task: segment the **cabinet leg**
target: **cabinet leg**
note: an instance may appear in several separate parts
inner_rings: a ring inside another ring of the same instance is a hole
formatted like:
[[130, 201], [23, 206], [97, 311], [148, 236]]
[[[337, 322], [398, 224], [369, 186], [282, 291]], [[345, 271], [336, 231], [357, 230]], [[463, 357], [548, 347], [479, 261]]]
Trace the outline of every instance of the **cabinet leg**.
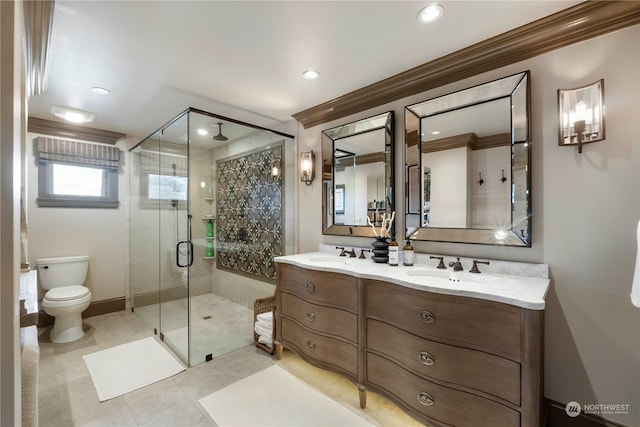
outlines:
[[359, 395], [360, 407], [363, 409], [367, 408], [366, 407], [366, 402], [367, 398], [366, 394], [366, 390], [364, 387], [360, 386], [358, 387], [359, 391]]
[[282, 359], [283, 347], [282, 345], [276, 344], [275, 351], [275, 355], [277, 360], [281, 360]]

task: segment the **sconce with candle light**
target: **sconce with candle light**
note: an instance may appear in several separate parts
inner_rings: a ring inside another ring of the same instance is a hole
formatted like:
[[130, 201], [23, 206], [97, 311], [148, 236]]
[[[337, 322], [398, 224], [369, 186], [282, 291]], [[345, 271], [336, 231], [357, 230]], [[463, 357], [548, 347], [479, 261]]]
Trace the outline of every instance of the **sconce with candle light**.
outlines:
[[558, 89], [559, 123], [559, 146], [578, 146], [578, 152], [582, 154], [582, 144], [600, 141], [605, 139], [604, 111], [604, 80], [601, 79], [595, 83], [574, 89]]
[[281, 174], [281, 168], [280, 159], [277, 159], [272, 162], [271, 166], [270, 171], [271, 178], [275, 181]]
[[314, 178], [314, 161], [315, 159], [313, 151], [307, 152], [300, 152], [300, 173], [301, 181], [305, 183], [308, 186], [310, 186]]

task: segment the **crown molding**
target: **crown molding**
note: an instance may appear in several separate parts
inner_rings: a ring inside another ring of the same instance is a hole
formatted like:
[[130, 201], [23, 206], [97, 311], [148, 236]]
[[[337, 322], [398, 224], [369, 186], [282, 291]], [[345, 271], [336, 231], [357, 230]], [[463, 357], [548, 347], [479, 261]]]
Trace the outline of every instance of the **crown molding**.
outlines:
[[640, 23], [640, 1], [587, 1], [473, 45], [331, 100], [294, 114], [294, 118], [307, 128], [351, 115], [375, 107], [498, 68], [518, 62], [576, 43]]
[[80, 126], [43, 119], [33, 117], [29, 116], [27, 122], [29, 132], [64, 138], [68, 138], [114, 145], [120, 139], [126, 136], [125, 134], [104, 130]]
[[26, 83], [26, 89], [28, 97], [46, 92], [49, 58], [50, 46], [52, 37], [54, 10], [54, 1], [23, 1], [24, 25], [24, 52]]

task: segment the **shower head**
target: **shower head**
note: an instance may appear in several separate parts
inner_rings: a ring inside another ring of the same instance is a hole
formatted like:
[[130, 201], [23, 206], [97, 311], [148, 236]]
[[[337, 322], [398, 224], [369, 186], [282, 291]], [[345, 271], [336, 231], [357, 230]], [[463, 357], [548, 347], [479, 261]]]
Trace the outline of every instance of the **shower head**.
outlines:
[[213, 137], [212, 139], [216, 141], [226, 141], [229, 139], [221, 133], [221, 129], [222, 123], [220, 122], [218, 122], [219, 130], [218, 134]]

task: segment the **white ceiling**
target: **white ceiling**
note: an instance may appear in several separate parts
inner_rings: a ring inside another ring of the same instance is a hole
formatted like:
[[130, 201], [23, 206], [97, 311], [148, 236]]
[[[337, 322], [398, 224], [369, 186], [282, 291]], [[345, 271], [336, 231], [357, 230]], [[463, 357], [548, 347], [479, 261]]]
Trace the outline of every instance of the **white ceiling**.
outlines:
[[[440, 1], [445, 10], [444, 18], [428, 26], [417, 22], [417, 12], [430, 1], [74, 1], [56, 0], [55, 7], [47, 92], [29, 99], [29, 116], [58, 121], [50, 112], [52, 104], [88, 110], [97, 114], [96, 120], [87, 126], [143, 137], [150, 134], [187, 107], [193, 107], [267, 127], [289, 120], [293, 114], [571, 6], [580, 1]], [[320, 78], [314, 81], [304, 80], [301, 72], [310, 68], [320, 71]], [[111, 89], [109, 96], [96, 95], [91, 90], [94, 85]]]

